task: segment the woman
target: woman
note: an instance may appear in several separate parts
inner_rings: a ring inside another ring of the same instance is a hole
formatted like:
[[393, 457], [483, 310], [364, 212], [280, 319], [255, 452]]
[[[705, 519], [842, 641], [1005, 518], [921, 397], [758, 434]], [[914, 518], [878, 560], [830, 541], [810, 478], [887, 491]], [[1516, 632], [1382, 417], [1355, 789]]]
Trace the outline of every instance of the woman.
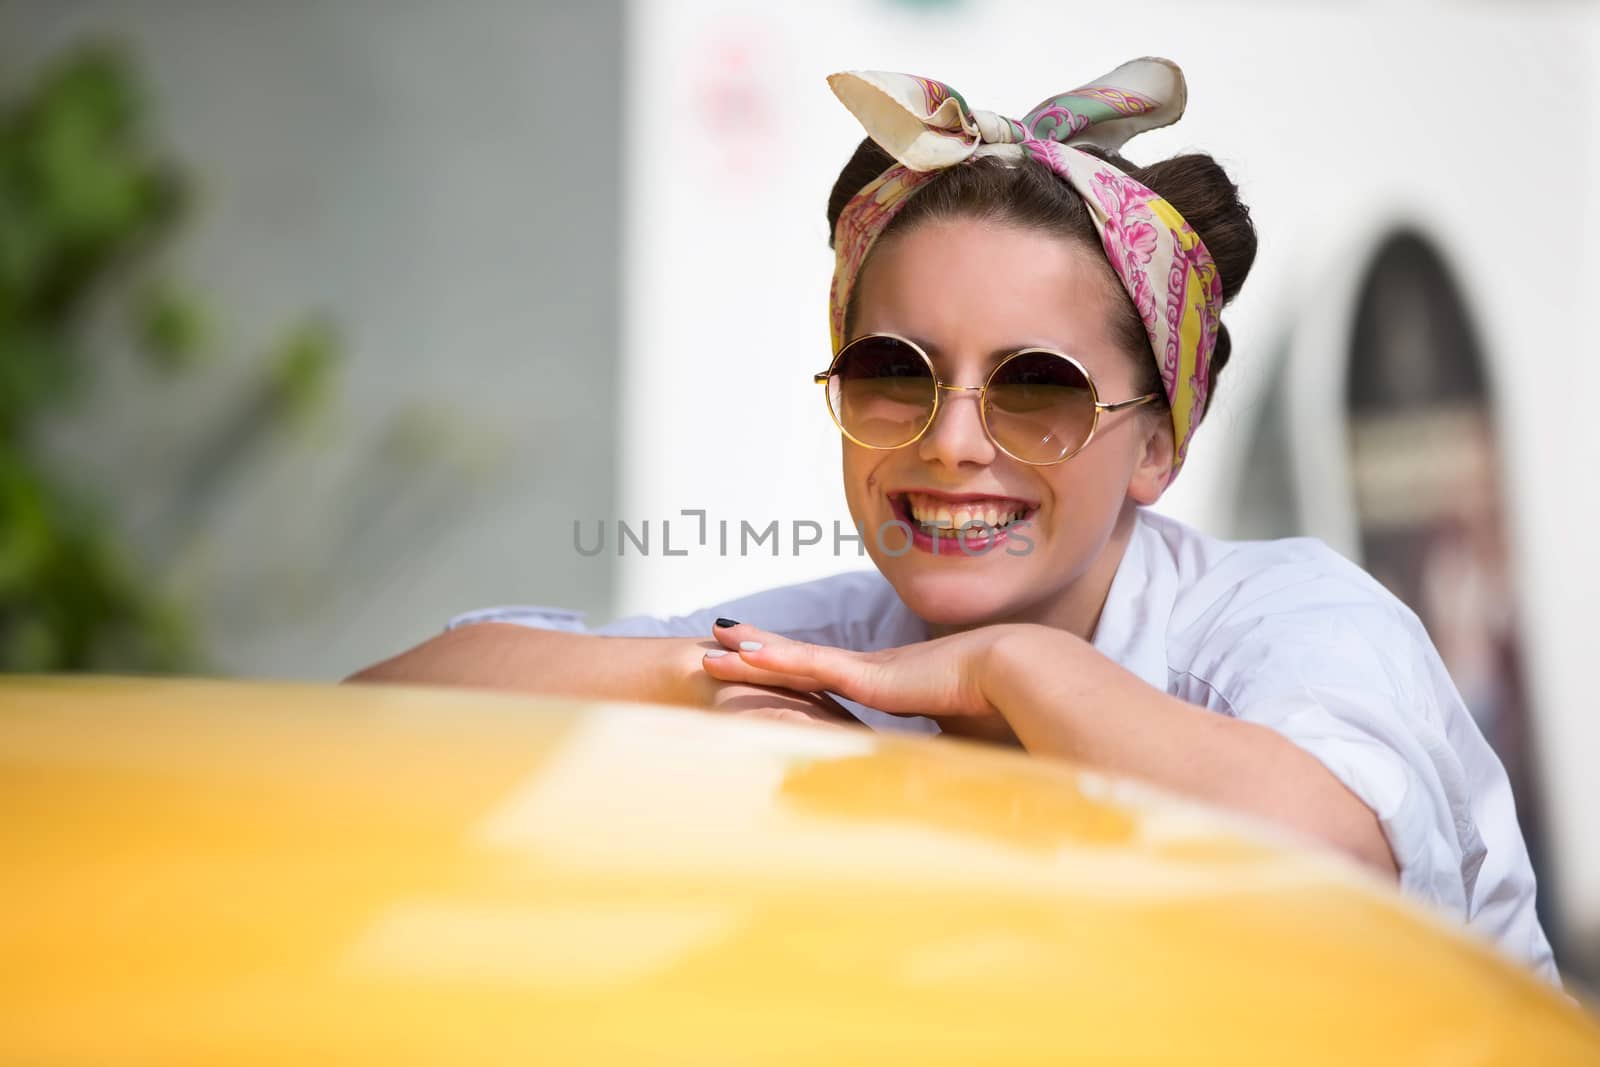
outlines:
[[1182, 74], [1166, 60], [1136, 60], [1015, 120], [976, 110], [941, 82], [882, 73], [836, 75], [829, 83], [870, 134], [841, 173], [828, 209], [836, 257], [831, 306], [835, 361], [819, 379], [842, 435], [846, 498], [879, 573], [850, 574], [763, 593], [675, 619], [626, 619], [588, 634], [561, 612], [499, 608], [458, 618], [444, 635], [357, 676], [365, 680], [497, 685], [595, 697], [668, 701], [764, 715], [960, 733], [1110, 769], [1287, 825], [1344, 852], [1463, 922], [1551, 979], [1556, 969], [1534, 911], [1534, 882], [1504, 770], [1473, 723], [1417, 618], [1367, 575], [1313, 539], [1227, 544], [1148, 511], [1179, 471], [1231, 349], [1219, 314], [1249, 274], [1257, 239], [1237, 189], [1210, 157], [1190, 154], [1140, 168], [1115, 153], [1131, 135], [1176, 121], [1186, 103]]

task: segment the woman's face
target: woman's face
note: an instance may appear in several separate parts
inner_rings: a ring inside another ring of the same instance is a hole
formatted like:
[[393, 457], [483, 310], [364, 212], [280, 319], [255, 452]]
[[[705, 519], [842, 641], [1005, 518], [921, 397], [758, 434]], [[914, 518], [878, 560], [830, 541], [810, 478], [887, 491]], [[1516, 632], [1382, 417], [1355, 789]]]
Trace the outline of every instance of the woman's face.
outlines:
[[[1121, 555], [1122, 542], [1113, 537], [1119, 516], [1158, 497], [1167, 476], [1160, 423], [1134, 409], [1102, 416], [1092, 443], [1065, 462], [1031, 467], [999, 451], [984, 432], [976, 393], [942, 392], [935, 423], [912, 445], [892, 450], [870, 450], [844, 439], [843, 474], [849, 508], [874, 561], [910, 609], [939, 631], [1005, 621], [1038, 621], [1082, 631], [1096, 619]], [[979, 386], [999, 359], [1021, 347], [1042, 346], [1073, 355], [1089, 370], [1103, 403], [1137, 395], [1135, 363], [1113, 338], [1114, 313], [1124, 296], [1103, 257], [1062, 238], [1017, 226], [959, 218], [923, 223], [879, 243], [858, 285], [853, 334], [888, 332], [914, 340], [931, 356], [941, 381], [951, 385]], [[953, 521], [1022, 512], [1026, 525], [987, 552], [970, 556], [951, 538], [915, 538], [907, 552], [904, 533], [889, 523], [926, 516], [948, 506]]]

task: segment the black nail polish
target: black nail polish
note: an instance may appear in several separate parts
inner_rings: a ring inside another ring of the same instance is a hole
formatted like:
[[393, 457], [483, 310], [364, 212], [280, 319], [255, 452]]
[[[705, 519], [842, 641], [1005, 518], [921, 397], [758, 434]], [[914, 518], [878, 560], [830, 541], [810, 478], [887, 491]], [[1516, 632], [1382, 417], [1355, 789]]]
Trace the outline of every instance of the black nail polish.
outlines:
[[720, 617], [715, 620], [715, 626], [721, 628], [730, 628], [741, 624], [738, 621]]

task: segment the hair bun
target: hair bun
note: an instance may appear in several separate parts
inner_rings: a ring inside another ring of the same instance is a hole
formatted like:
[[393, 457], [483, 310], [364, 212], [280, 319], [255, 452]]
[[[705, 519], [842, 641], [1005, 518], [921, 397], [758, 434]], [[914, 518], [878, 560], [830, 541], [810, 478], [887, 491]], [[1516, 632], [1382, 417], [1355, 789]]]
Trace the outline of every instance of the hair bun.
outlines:
[[1258, 240], [1249, 209], [1241, 200], [1238, 187], [1214, 158], [1203, 153], [1189, 153], [1128, 170], [1129, 174], [1170, 202], [1198, 234], [1215, 262], [1223, 284], [1224, 304], [1230, 302], [1241, 288], [1251, 269], [1257, 252]]

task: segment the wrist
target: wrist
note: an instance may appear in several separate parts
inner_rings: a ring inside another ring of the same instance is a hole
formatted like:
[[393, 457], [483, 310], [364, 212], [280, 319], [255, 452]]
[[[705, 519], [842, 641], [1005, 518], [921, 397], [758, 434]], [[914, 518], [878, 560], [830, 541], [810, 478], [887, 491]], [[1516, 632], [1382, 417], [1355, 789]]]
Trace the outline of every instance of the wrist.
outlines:
[[697, 707], [704, 707], [710, 704], [721, 682], [706, 673], [702, 665], [705, 651], [716, 646], [712, 642], [689, 638], [659, 639], [661, 648], [654, 675], [653, 692], [646, 698], [661, 703]]
[[1020, 737], [1033, 732], [1025, 720], [1045, 710], [1056, 716], [1064, 715], [1073, 701], [1069, 689], [1060, 682], [1074, 674], [1073, 665], [1089, 644], [1068, 631], [1053, 627], [1031, 623], [1002, 625], [981, 658], [978, 673], [981, 694], [991, 707], [1006, 717]]
[[978, 659], [976, 675], [981, 696], [997, 713], [1003, 709], [1014, 689], [1019, 672], [1026, 670], [1029, 662], [1039, 654], [1039, 635], [1033, 631], [1047, 629], [1037, 624], [1004, 624], [990, 627], [991, 638], [984, 646]]

